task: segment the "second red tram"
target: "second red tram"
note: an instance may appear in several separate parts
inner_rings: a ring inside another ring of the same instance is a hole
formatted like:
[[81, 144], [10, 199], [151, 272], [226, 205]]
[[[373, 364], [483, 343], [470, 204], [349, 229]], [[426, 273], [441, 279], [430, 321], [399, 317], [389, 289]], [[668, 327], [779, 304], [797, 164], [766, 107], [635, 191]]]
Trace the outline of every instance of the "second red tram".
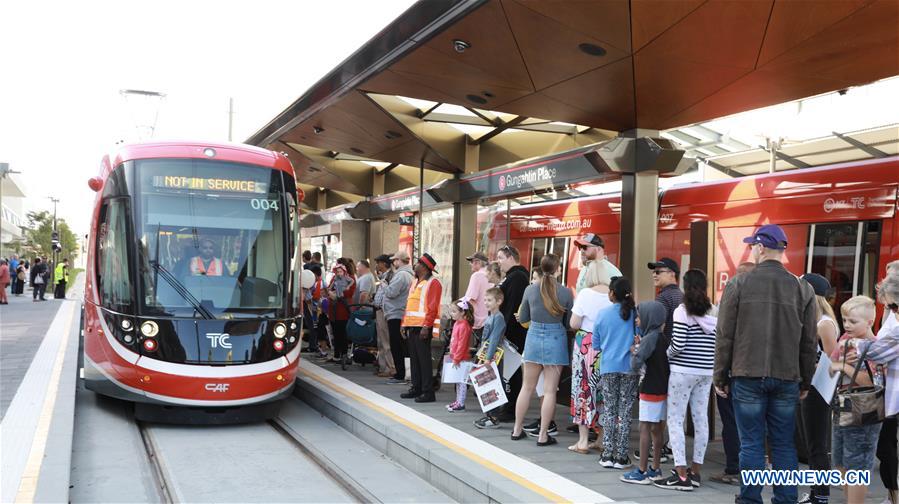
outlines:
[[[104, 157], [99, 175], [88, 182], [97, 195], [89, 241], [84, 312], [84, 375], [86, 387], [99, 393], [137, 403], [138, 416], [153, 416], [154, 420], [175, 421], [198, 408], [222, 415], [211, 415], [211, 420], [236, 421], [248, 410], [267, 417], [277, 411], [277, 401], [291, 393], [297, 370], [302, 330], [298, 208], [304, 195], [297, 188], [293, 170], [286, 156], [258, 148], [234, 144], [150, 143], [123, 147], [114, 158]], [[190, 408], [151, 408], [147, 405]]]
[[[886, 158], [677, 187], [660, 193], [657, 235], [657, 254], [678, 260], [684, 272], [690, 265], [691, 224], [698, 221], [717, 222], [714, 269], [709, 279], [714, 282], [715, 298], [719, 299], [727, 280], [735, 274], [738, 264], [750, 260], [750, 252], [741, 240], [761, 224], [774, 223], [783, 226], [789, 238], [785, 266], [796, 275], [811, 271], [824, 275], [836, 289], [836, 306], [855, 294], [874, 295], [874, 286], [889, 261], [899, 259], [899, 220], [896, 216], [899, 181], [899, 157]], [[521, 251], [523, 265], [532, 269], [544, 253], [556, 253], [563, 258], [563, 282], [572, 287], [576, 281], [579, 265], [578, 249], [572, 245], [575, 236], [589, 232], [601, 235], [606, 242], [606, 253], [613, 262], [619, 263], [620, 221], [620, 195], [604, 195], [524, 205], [509, 209], [509, 226], [503, 210], [490, 215], [485, 211], [479, 215], [479, 227], [488, 243], [480, 245], [492, 258], [496, 249], [508, 241]]]

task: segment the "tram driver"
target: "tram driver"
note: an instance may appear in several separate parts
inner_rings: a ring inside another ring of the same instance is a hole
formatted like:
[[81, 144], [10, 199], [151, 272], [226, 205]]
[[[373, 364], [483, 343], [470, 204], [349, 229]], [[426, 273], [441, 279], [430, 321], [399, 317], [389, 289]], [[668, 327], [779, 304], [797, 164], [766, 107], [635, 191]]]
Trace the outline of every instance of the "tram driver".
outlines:
[[215, 256], [216, 245], [211, 239], [204, 239], [200, 241], [199, 251], [199, 255], [192, 257], [189, 263], [189, 272], [191, 276], [223, 276], [223, 264], [221, 259]]

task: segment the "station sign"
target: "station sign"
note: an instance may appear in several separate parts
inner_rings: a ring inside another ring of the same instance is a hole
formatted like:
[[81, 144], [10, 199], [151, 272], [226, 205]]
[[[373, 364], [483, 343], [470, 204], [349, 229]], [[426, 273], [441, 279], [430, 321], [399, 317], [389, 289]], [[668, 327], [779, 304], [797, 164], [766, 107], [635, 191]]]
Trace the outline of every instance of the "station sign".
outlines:
[[460, 179], [459, 200], [469, 200], [499, 197], [511, 197], [519, 194], [591, 180], [595, 180], [601, 175], [582, 152], [553, 159], [513, 166], [500, 167]]

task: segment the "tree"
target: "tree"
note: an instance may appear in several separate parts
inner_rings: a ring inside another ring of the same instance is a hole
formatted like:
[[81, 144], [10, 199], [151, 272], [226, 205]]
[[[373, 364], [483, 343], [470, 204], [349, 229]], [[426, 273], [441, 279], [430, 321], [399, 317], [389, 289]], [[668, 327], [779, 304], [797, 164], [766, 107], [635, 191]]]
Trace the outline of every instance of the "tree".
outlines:
[[[28, 212], [27, 217], [30, 226], [26, 231], [26, 247], [30, 246], [41, 254], [48, 256], [52, 255], [52, 242], [53, 216], [48, 210], [38, 212]], [[63, 218], [57, 218], [57, 228], [62, 249], [59, 256], [59, 260], [66, 258], [73, 262], [79, 251], [79, 247], [76, 235], [71, 230]]]

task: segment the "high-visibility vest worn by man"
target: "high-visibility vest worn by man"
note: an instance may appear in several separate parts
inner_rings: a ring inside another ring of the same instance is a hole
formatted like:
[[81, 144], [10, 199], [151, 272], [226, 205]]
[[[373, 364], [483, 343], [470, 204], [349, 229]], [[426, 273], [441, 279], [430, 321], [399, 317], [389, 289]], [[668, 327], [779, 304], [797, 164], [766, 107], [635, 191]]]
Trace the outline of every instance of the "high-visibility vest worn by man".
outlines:
[[61, 263], [56, 266], [55, 271], [55, 283], [68, 282], [68, 275], [67, 266], [65, 263]]
[[414, 327], [418, 328], [427, 327], [433, 327], [435, 319], [439, 316], [439, 305], [442, 292], [442, 284], [435, 278], [431, 276], [426, 279], [417, 279], [410, 288], [409, 295], [407, 299], [406, 311], [402, 323], [402, 327]]

